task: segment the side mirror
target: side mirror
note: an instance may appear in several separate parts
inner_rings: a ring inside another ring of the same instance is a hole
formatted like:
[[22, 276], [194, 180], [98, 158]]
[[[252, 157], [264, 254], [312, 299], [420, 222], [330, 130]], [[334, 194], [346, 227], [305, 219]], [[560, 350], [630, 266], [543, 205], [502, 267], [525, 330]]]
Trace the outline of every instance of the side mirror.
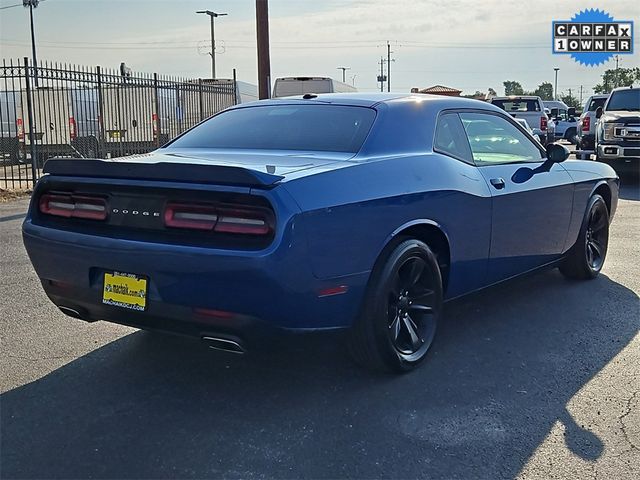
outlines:
[[602, 107], [598, 107], [596, 110], [595, 115], [598, 120], [602, 115], [603, 113], [603, 109]]
[[546, 146], [546, 153], [548, 161], [552, 163], [560, 163], [566, 160], [569, 156], [570, 152], [565, 146], [555, 143], [551, 143]]
[[576, 109], [572, 107], [568, 109], [567, 115], [570, 117], [574, 117], [576, 114]]

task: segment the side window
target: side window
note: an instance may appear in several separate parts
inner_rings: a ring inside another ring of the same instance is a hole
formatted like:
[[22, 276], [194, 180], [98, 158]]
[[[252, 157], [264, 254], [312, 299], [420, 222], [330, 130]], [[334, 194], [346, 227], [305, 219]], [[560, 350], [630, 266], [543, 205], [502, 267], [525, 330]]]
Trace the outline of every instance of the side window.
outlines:
[[478, 166], [495, 164], [539, 162], [543, 160], [543, 156], [541, 150], [515, 126], [505, 119], [497, 115], [471, 112], [467, 113], [460, 113], [460, 117], [468, 138], [474, 161]]
[[441, 152], [468, 163], [473, 164], [473, 160], [467, 139], [460, 119], [456, 113], [444, 113], [438, 117], [435, 137], [434, 142], [434, 150]]

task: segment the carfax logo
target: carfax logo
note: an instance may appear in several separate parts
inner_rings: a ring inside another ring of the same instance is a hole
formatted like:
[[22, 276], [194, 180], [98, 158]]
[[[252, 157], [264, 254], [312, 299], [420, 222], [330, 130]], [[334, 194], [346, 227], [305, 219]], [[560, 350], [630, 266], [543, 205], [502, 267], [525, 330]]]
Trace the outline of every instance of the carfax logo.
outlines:
[[606, 12], [594, 9], [580, 11], [570, 20], [553, 21], [553, 54], [569, 54], [579, 63], [590, 66], [595, 66], [603, 63], [610, 59], [614, 54], [633, 54], [633, 20], [615, 20]]

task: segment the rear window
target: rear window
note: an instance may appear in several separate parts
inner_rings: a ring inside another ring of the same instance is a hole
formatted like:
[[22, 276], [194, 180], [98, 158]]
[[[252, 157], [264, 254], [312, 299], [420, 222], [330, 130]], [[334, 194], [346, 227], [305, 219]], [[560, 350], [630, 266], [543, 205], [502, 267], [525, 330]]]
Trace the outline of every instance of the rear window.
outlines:
[[356, 153], [360, 148], [375, 119], [375, 111], [371, 108], [327, 105], [270, 105], [233, 109], [215, 116], [196, 127], [171, 143], [171, 147], [182, 148], [258, 149], [268, 150], [324, 151]]
[[590, 101], [588, 106], [587, 111], [593, 112], [598, 109], [596, 108], [603, 107], [604, 107], [605, 103], [606, 103], [607, 97], [604, 97], [600, 98], [594, 98]]
[[281, 97], [301, 95], [308, 93], [333, 93], [332, 82], [328, 79], [284, 80], [277, 79], [275, 85], [274, 97]]
[[497, 106], [508, 112], [541, 112], [540, 106], [538, 101], [534, 99], [509, 99], [507, 100], [492, 100], [492, 104]]

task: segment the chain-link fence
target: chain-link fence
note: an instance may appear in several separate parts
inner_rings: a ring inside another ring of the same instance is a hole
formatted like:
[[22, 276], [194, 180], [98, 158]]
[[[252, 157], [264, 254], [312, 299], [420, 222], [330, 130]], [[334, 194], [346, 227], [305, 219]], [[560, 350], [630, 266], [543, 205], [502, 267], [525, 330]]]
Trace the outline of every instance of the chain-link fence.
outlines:
[[149, 74], [132, 74], [125, 68], [118, 71], [50, 63], [43, 63], [36, 67], [30, 66], [26, 58], [21, 62], [4, 60], [0, 68], [0, 188], [9, 189], [31, 188], [40, 175], [44, 162], [51, 157], [108, 158], [124, 156], [152, 151], [202, 120], [238, 102], [237, 88], [234, 80], [219, 79], [215, 80], [187, 79]]

